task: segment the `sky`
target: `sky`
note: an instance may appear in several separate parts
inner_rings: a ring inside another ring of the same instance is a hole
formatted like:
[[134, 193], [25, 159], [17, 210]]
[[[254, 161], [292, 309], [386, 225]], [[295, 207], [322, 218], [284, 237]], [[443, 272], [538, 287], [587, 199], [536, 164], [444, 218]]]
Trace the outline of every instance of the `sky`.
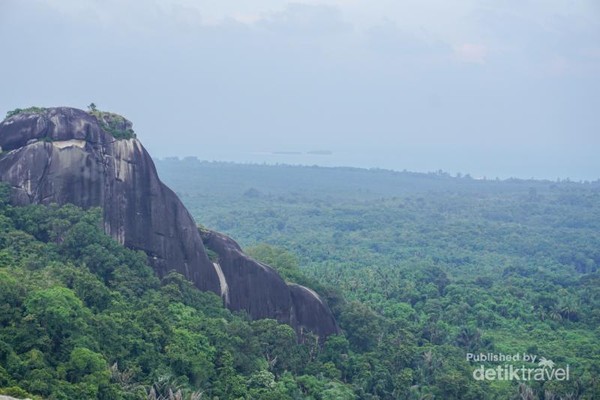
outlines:
[[[0, 113], [30, 106], [71, 106], [85, 109], [92, 101], [101, 109], [116, 112], [133, 121], [137, 135], [153, 157], [194, 156], [207, 160], [371, 167], [425, 172], [441, 170], [481, 177], [593, 180], [600, 178], [600, 1], [594, 0], [308, 0], [292, 2], [268, 0], [0, 0]], [[326, 150], [331, 154], [306, 154]]]

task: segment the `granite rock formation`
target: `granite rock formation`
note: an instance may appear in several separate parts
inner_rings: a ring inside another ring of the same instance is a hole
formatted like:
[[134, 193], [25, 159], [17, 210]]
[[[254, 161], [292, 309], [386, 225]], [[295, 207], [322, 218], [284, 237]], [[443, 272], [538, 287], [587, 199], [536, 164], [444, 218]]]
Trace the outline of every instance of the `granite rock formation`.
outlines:
[[[131, 249], [143, 250], [148, 256], [149, 262], [160, 278], [173, 269], [182, 274], [202, 290], [215, 292], [222, 297], [225, 305], [232, 310], [246, 310], [252, 318], [272, 318], [291, 325], [300, 333], [307, 330], [322, 337], [338, 332], [337, 325], [328, 307], [318, 295], [308, 288], [286, 284], [275, 270], [248, 257], [232, 239], [215, 232], [199, 231], [192, 217], [175, 194], [159, 180], [153, 161], [132, 131], [130, 122], [115, 114], [90, 113], [76, 109], [62, 107], [19, 112], [0, 123], [0, 180], [11, 186], [12, 201], [15, 205], [69, 203], [85, 208], [102, 207], [105, 232]], [[217, 259], [209, 260], [205, 246], [217, 253]], [[122, 137], [115, 132], [125, 132]]]
[[[223, 290], [221, 294], [228, 308], [232, 310], [246, 310], [255, 318], [273, 318], [291, 325], [300, 333], [307, 331], [315, 332], [321, 336], [337, 332], [338, 328], [335, 320], [327, 304], [311, 289], [295, 284], [286, 284], [276, 271], [270, 267], [254, 260], [242, 252], [238, 244], [230, 238], [217, 232], [202, 230], [201, 234], [205, 246], [219, 255], [215, 265], [226, 279], [226, 286], [220, 285]], [[267, 297], [254, 295], [251, 293], [270, 293]]]

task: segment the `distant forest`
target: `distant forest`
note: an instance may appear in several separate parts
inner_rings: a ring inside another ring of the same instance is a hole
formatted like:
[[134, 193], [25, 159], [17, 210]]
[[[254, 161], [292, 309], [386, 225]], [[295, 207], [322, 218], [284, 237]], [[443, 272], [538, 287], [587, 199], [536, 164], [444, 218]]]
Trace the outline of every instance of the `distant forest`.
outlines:
[[[321, 366], [327, 366], [323, 373], [350, 387], [357, 399], [508, 399], [600, 399], [600, 181], [588, 182], [521, 180], [477, 180], [467, 176], [451, 176], [441, 171], [428, 174], [377, 170], [204, 162], [190, 158], [160, 160], [156, 163], [162, 180], [174, 189], [199, 223], [232, 236], [252, 255], [278, 269], [287, 280], [309, 285], [327, 298], [343, 330], [339, 346]], [[481, 365], [492, 368], [499, 364], [466, 361], [466, 353], [501, 354], [530, 353], [570, 368], [569, 381], [476, 381], [472, 371]]]

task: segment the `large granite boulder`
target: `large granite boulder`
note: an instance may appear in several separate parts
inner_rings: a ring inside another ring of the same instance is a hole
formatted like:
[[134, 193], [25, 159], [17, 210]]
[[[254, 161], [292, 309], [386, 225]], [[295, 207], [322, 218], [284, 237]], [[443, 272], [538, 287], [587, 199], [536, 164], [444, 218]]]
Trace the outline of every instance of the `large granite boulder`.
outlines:
[[[318, 295], [309, 289], [285, 283], [275, 270], [248, 257], [232, 239], [215, 232], [200, 233], [194, 220], [175, 194], [159, 180], [153, 161], [132, 131], [130, 122], [115, 114], [91, 113], [76, 109], [61, 107], [21, 112], [0, 123], [0, 179], [12, 187], [12, 202], [17, 205], [61, 203], [70, 203], [85, 208], [102, 207], [105, 231], [122, 244], [130, 248], [144, 251], [157, 274], [162, 277], [172, 270], [181, 273], [200, 289], [215, 292], [222, 297], [225, 305], [233, 310], [246, 310], [252, 318], [272, 318], [291, 325], [300, 333], [305, 329], [323, 337], [337, 332], [338, 328], [328, 307]], [[210, 261], [204, 244], [218, 255], [216, 260]]]

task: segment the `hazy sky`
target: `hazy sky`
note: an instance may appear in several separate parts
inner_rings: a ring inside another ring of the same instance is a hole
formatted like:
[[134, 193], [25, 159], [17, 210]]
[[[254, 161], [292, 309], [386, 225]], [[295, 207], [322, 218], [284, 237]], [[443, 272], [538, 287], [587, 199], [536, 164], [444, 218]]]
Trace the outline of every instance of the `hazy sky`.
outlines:
[[[119, 112], [132, 120], [141, 140], [154, 157], [195, 155], [207, 159], [346, 165], [427, 171], [440, 170], [483, 176], [600, 179], [600, 0], [309, 0], [294, 2], [263, 0], [44, 0], [0, 0], [0, 114], [16, 107], [65, 105], [84, 108], [93, 100], [101, 109]], [[268, 152], [330, 150], [333, 155], [272, 155]]]

